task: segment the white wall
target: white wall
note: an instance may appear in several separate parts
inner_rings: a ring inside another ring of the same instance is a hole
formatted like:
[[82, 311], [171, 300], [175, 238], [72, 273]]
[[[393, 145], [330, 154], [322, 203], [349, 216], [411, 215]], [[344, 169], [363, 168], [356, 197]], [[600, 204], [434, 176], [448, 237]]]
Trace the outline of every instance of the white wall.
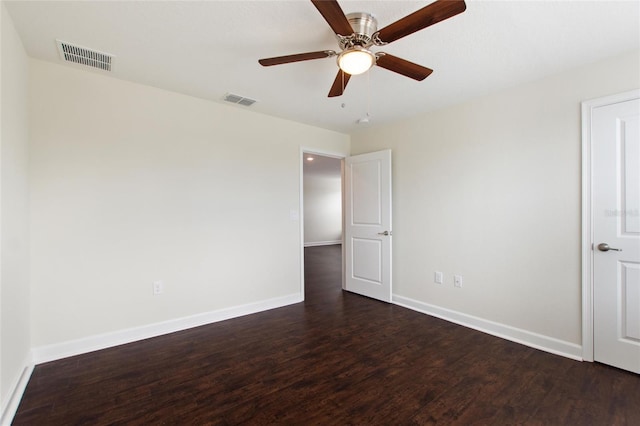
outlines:
[[[300, 297], [300, 222], [290, 220], [290, 211], [300, 209], [300, 145], [347, 154], [349, 150], [349, 136], [211, 102], [40, 61], [31, 60], [31, 98], [32, 260], [31, 264], [33, 347], [58, 343], [291, 295]], [[166, 291], [161, 296], [152, 296], [152, 282], [162, 279]]]
[[341, 159], [321, 156], [313, 155], [314, 160], [310, 162], [306, 160], [307, 155], [305, 155], [303, 171], [304, 195], [304, 240], [305, 246], [335, 244], [342, 241], [342, 192]]
[[29, 307], [28, 250], [28, 133], [27, 105], [28, 91], [28, 59], [3, 2], [0, 6], [1, 47], [1, 73], [0, 94], [1, 102], [0, 125], [0, 171], [1, 175], [0, 194], [0, 404], [1, 408], [0, 415], [4, 415], [10, 403], [10, 396], [16, 388], [21, 375], [29, 362], [30, 346]]
[[[426, 307], [455, 316], [460, 312], [468, 319], [479, 319], [486, 324], [493, 322], [529, 332], [529, 338], [537, 334], [578, 349], [581, 342], [581, 275], [580, 267], [581, 227], [581, 142], [580, 101], [640, 87], [639, 53], [633, 52], [497, 93], [446, 109], [417, 116], [396, 124], [368, 129], [352, 135], [352, 154], [388, 148], [393, 149], [394, 243], [394, 292], [415, 307]], [[439, 286], [433, 283], [434, 270], [445, 272], [445, 284]], [[453, 288], [453, 274], [462, 274], [463, 289]]]

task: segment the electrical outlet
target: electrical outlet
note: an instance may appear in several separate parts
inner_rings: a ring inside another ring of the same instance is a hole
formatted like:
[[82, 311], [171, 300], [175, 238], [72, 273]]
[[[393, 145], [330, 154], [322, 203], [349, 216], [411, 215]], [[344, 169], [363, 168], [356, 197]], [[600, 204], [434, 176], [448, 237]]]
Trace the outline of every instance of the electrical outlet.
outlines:
[[461, 275], [454, 275], [454, 287], [462, 288], [463, 286], [463, 279]]
[[437, 284], [443, 284], [443, 273], [438, 271], [437, 270], [434, 274], [434, 282]]
[[162, 281], [155, 281], [152, 286], [153, 294], [154, 295], [159, 295], [163, 293], [164, 291], [164, 286]]

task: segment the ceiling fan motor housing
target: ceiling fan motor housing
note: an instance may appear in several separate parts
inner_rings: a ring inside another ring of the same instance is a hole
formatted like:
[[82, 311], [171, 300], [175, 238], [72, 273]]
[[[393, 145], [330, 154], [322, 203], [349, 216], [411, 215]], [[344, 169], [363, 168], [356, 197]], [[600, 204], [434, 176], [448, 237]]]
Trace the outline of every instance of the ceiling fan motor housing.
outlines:
[[356, 46], [360, 46], [366, 48], [373, 44], [372, 36], [377, 32], [377, 20], [373, 15], [363, 12], [357, 12], [346, 15], [346, 17], [353, 30], [353, 34], [346, 36], [338, 36], [340, 45], [342, 49], [347, 49]]

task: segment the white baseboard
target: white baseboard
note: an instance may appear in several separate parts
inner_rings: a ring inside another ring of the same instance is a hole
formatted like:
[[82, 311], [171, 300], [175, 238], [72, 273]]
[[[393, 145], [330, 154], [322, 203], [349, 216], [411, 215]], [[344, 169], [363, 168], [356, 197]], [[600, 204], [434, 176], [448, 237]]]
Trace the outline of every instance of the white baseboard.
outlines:
[[221, 321], [302, 302], [303, 298], [299, 292], [290, 295], [223, 309], [138, 327], [117, 331], [35, 348], [32, 350], [34, 363], [39, 364], [81, 354], [137, 341]]
[[498, 337], [561, 356], [576, 360], [582, 361], [582, 347], [579, 345], [499, 323], [429, 304], [394, 294], [392, 297], [392, 302], [397, 305], [401, 306], [460, 325], [473, 329]]
[[34, 364], [28, 359], [23, 362], [24, 366], [20, 375], [14, 379], [14, 381], [11, 386], [8, 394], [8, 398], [3, 403], [0, 412], [0, 425], [5, 426], [9, 426], [12, 422], [30, 378], [34, 368]]
[[335, 245], [342, 244], [342, 240], [337, 240], [335, 241], [330, 241], [310, 242], [306, 242], [304, 243], [304, 247], [324, 246], [329, 245]]

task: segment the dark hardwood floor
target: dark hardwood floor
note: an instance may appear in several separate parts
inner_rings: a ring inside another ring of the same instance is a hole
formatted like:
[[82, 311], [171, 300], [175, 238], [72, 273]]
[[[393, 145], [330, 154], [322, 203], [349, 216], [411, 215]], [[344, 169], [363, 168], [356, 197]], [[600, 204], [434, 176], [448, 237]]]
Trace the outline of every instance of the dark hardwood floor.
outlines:
[[14, 425], [198, 424], [249, 424], [406, 425], [410, 424], [499, 425], [640, 425], [640, 376], [595, 363], [577, 362], [516, 344], [399, 307], [340, 291], [340, 246], [306, 248], [306, 299], [303, 303], [36, 366], [14, 420]]

